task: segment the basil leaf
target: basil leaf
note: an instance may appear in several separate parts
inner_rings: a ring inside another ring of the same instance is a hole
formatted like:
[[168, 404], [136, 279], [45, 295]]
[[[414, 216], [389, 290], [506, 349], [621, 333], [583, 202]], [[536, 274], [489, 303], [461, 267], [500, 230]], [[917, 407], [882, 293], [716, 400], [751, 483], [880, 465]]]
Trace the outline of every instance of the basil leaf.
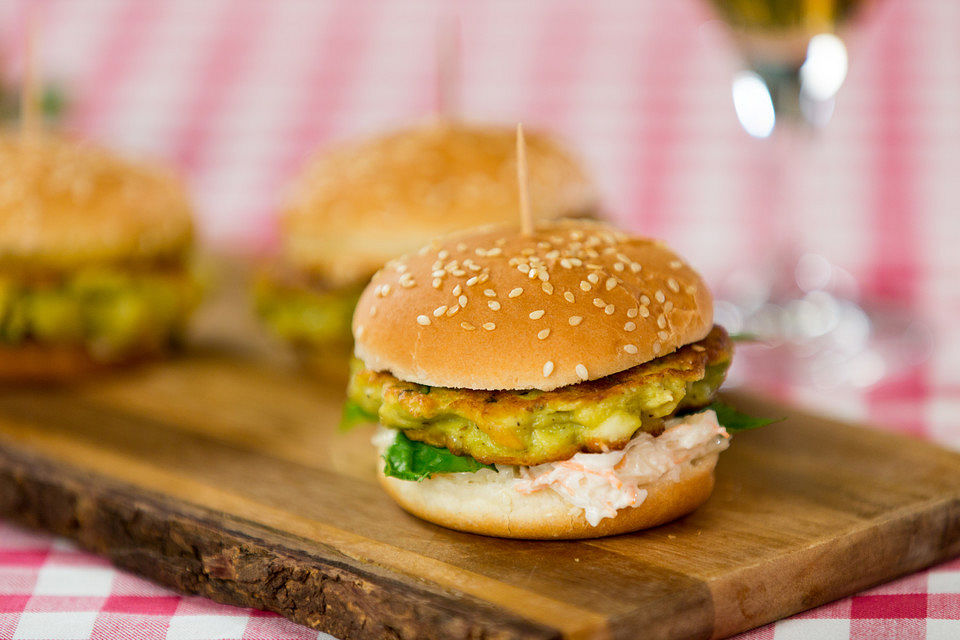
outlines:
[[733, 433], [754, 429], [766, 426], [770, 424], [784, 420], [786, 418], [778, 418], [774, 419], [751, 416], [743, 413], [724, 403], [717, 401], [706, 407], [716, 413], [718, 421], [728, 432]]
[[347, 431], [359, 424], [377, 423], [379, 420], [379, 416], [370, 413], [353, 400], [347, 400], [344, 405], [341, 420], [339, 427], [340, 431]]
[[474, 472], [484, 468], [496, 470], [493, 465], [484, 465], [471, 457], [452, 454], [449, 450], [432, 446], [421, 442], [411, 440], [401, 432], [398, 432], [394, 443], [385, 450], [383, 457], [385, 464], [384, 473], [388, 476], [395, 477], [402, 480], [419, 481], [439, 473]]

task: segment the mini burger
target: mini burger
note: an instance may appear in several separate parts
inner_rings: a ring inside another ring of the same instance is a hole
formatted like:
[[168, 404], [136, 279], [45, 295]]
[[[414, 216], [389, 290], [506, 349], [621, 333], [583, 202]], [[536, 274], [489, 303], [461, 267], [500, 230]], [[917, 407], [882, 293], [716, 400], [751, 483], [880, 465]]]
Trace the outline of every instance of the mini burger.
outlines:
[[0, 133], [0, 380], [33, 381], [71, 379], [92, 370], [158, 354], [181, 332], [199, 297], [199, 286], [190, 267], [192, 224], [187, 198], [179, 183], [162, 170], [123, 161], [109, 152], [40, 132], [30, 136]]
[[599, 222], [568, 220], [543, 223], [527, 236], [510, 227], [490, 227], [446, 237], [385, 265], [362, 293], [353, 321], [355, 348], [345, 418], [378, 421], [379, 478], [386, 491], [407, 511], [428, 521], [463, 531], [513, 538], [588, 538], [634, 531], [668, 522], [698, 508], [711, 494], [718, 454], [728, 447], [729, 433], [718, 418], [735, 421], [739, 414], [712, 402], [733, 357], [728, 333], [713, 324], [712, 297], [700, 276], [681, 258], [659, 241], [628, 236]]
[[[438, 121], [356, 143], [347, 144], [321, 154], [310, 163], [296, 186], [291, 201], [281, 217], [280, 260], [255, 283], [256, 306], [261, 319], [274, 334], [295, 345], [307, 360], [334, 350], [348, 355], [351, 343], [350, 324], [356, 302], [373, 273], [391, 258], [415, 250], [439, 235], [486, 222], [505, 222], [514, 217], [518, 202], [513, 130], [508, 127], [477, 126], [445, 121]], [[551, 137], [528, 135], [529, 185], [537, 219], [595, 215], [597, 204], [594, 189], [577, 162]]]

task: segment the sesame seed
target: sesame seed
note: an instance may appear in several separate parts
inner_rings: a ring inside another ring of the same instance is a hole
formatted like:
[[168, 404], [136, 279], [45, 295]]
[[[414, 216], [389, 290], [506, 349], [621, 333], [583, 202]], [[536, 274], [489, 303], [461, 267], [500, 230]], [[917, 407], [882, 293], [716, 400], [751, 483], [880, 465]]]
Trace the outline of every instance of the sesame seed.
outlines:
[[531, 279], [536, 279], [538, 275], [538, 273], [536, 269], [530, 269], [527, 273], [528, 277]]
[[607, 291], [609, 291], [615, 288], [617, 284], [617, 280], [615, 278], [611, 277], [606, 280], [606, 282], [605, 286]]
[[424, 315], [420, 315], [418, 316], [417, 317], [417, 321], [419, 325], [425, 326], [430, 325], [430, 320], [428, 316]]
[[630, 264], [630, 268], [631, 272], [635, 274], [639, 272], [642, 268], [640, 264], [634, 262]]
[[466, 285], [468, 286], [472, 286], [477, 283], [478, 279], [479, 279], [478, 276], [473, 276], [466, 281]]
[[697, 292], [697, 287], [694, 285], [687, 285], [685, 288], [685, 292], [689, 295], [693, 295]]
[[640, 302], [644, 305], [649, 305], [651, 301], [649, 297], [645, 294], [640, 296]]
[[442, 277], [447, 274], [444, 270], [440, 269], [434, 269], [431, 274], [433, 277], [438, 278]]
[[613, 266], [614, 270], [618, 272], [623, 272], [625, 268], [625, 265], [621, 262], [615, 262]]
[[669, 337], [669, 333], [666, 331], [662, 331], [658, 332], [658, 337], [662, 340], [666, 341]]
[[587, 281], [581, 281], [580, 284], [580, 288], [585, 292], [590, 291], [592, 287], [591, 286]]
[[569, 323], [571, 326], [575, 326], [579, 325], [582, 321], [584, 319], [580, 316], [578, 316], [574, 315], [576, 316], [571, 316], [569, 319]]
[[495, 297], [497, 296], [496, 292], [492, 289], [488, 289], [484, 290], [484, 295], [488, 297]]
[[673, 302], [668, 300], [664, 304], [663, 308], [665, 313], [669, 313], [674, 307], [674, 306]]
[[566, 269], [570, 269], [572, 265], [570, 261], [566, 258], [562, 258], [560, 261], [560, 265], [564, 268]]
[[377, 307], [374, 305], [370, 307], [369, 315], [372, 317], [376, 315], [377, 311]]
[[593, 305], [599, 308], [602, 308], [607, 304], [600, 298], [598, 297], [593, 299]]
[[454, 315], [460, 310], [460, 306], [458, 305], [454, 305], [447, 310], [446, 314], [448, 317], [452, 317]]
[[416, 286], [416, 282], [412, 280], [402, 280], [401, 279], [400, 284], [403, 288], [411, 288]]
[[456, 245], [456, 247], [457, 251], [462, 252], [466, 250], [467, 249], [467, 245], [465, 243], [461, 242]]
[[501, 307], [500, 303], [494, 300], [490, 300], [489, 302], [488, 300], [488, 307], [492, 310], [496, 311], [500, 309]]
[[567, 301], [571, 303], [575, 302], [575, 298], [573, 293], [569, 291], [564, 292], [564, 297]]
[[624, 326], [624, 330], [628, 332], [632, 332], [636, 329], [636, 325], [633, 321], [628, 321]]
[[499, 247], [495, 247], [490, 249], [487, 251], [487, 256], [498, 256], [502, 254], [502, 249]]
[[675, 270], [681, 268], [682, 264], [682, 262], [678, 260], [672, 260], [669, 264], [670, 268]]
[[660, 314], [657, 319], [657, 323], [658, 327], [662, 329], [666, 327], [666, 319], [664, 315]]
[[547, 338], [550, 334], [550, 329], [544, 329], [537, 333], [538, 339], [543, 340]]
[[479, 280], [477, 281], [481, 284], [486, 283], [489, 279], [489, 274], [486, 272], [484, 272], [479, 275]]
[[655, 297], [656, 301], [662, 304], [665, 300], [665, 296], [662, 290], [658, 289], [655, 293]]
[[608, 304], [604, 307], [604, 311], [607, 315], [611, 315], [613, 314], [615, 310], [615, 306], [612, 304]]
[[466, 275], [465, 271], [461, 269], [456, 269], [451, 272], [454, 276], [458, 277], [462, 277]]
[[653, 345], [653, 351], [655, 354], [659, 354], [661, 350], [661, 346], [659, 342], [654, 342]]
[[482, 325], [482, 327], [486, 330], [491, 331], [495, 329], [496, 327], [495, 323], [491, 322], [487, 322]]
[[384, 284], [381, 288], [382, 293], [381, 296], [384, 297], [390, 294], [391, 290], [391, 285], [389, 284]]
[[545, 310], [541, 309], [540, 310], [536, 310], [532, 312], [529, 314], [529, 318], [535, 320], [542, 318], [545, 312]]
[[444, 260], [449, 257], [449, 252], [445, 249], [438, 252], [437, 256], [439, 259]]
[[626, 344], [623, 348], [627, 353], [632, 354], [636, 354], [638, 353], [638, 349], [636, 345], [632, 344]]
[[587, 279], [593, 284], [597, 284], [599, 280], [599, 277], [597, 273], [593, 272], [590, 272], [592, 273], [588, 274]]
[[586, 368], [583, 364], [577, 364], [575, 368], [576, 373], [580, 379], [585, 381], [589, 378], [588, 372]]
[[548, 282], [543, 282], [541, 285], [542, 290], [549, 295], [552, 295], [554, 291], [554, 288], [552, 284]]
[[362, 325], [358, 325], [356, 332], [357, 337], [362, 337], [365, 331], [365, 327]]
[[458, 297], [458, 301], [461, 307], [465, 307], [467, 304], [468, 300], [466, 295], [461, 295]]
[[629, 308], [627, 311], [627, 317], [630, 318], [636, 318], [638, 314], [638, 312], [637, 308]]
[[441, 305], [436, 308], [433, 312], [434, 317], [439, 317], [444, 314], [447, 310], [448, 309], [447, 305]]
[[672, 277], [667, 280], [668, 287], [674, 292], [679, 292], [680, 290], [679, 285], [676, 279]]
[[442, 279], [440, 278], [434, 278], [432, 282], [432, 284], [433, 288], [437, 289], [441, 288], [442, 284]]
[[543, 366], [543, 377], [549, 377], [552, 373], [554, 369], [554, 363], [551, 361], [546, 361]]
[[452, 292], [454, 296], [459, 296], [462, 292], [462, 288], [460, 284], [457, 284], [454, 288]]
[[460, 325], [464, 330], [466, 330], [470, 331], [475, 330], [475, 326], [468, 322], [461, 322]]
[[524, 273], [528, 273], [530, 271], [530, 267], [527, 263], [522, 263], [517, 266], [518, 270]]
[[641, 306], [639, 309], [639, 313], [641, 317], [646, 318], [650, 316], [650, 314], [649, 309], [645, 306]]
[[523, 289], [519, 287], [518, 287], [511, 290], [508, 295], [509, 298], [515, 298], [522, 294], [523, 293]]

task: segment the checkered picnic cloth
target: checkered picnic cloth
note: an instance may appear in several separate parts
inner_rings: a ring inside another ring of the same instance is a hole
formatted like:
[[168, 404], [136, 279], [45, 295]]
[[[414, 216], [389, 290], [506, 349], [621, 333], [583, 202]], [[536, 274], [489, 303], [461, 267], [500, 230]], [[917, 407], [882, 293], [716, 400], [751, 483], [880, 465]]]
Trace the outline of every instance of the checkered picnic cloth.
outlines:
[[[943, 0], [882, 0], [848, 36], [852, 64], [832, 121], [786, 177], [771, 171], [769, 141], [751, 140], [738, 127], [730, 98], [730, 77], [741, 65], [730, 38], [701, 0], [556, 0], [445, 2], [441, 0], [151, 0], [44, 0], [41, 5], [43, 69], [71, 98], [70, 127], [115, 147], [169, 159], [189, 177], [206, 240], [221, 245], [259, 246], [271, 237], [272, 218], [284, 186], [312, 148], [331, 140], [405, 123], [428, 114], [435, 104], [434, 62], [437, 24], [454, 5], [462, 26], [462, 114], [474, 119], [524, 123], [554, 129], [574, 144], [596, 175], [611, 212], [626, 227], [667, 239], [717, 284], [736, 268], [763, 268], [763, 254], [780, 228], [789, 228], [800, 247], [812, 248], [853, 275], [865, 296], [887, 301], [924, 322], [937, 344], [929, 358], [866, 390], [827, 390], [796, 386], [787, 378], [740, 370], [740, 379], [819, 409], [960, 447], [960, 250], [960, 3]], [[274, 616], [174, 594], [117, 570], [59, 540], [0, 525], [0, 638], [312, 638], [318, 635]], [[960, 564], [956, 561], [745, 634], [750, 639], [960, 638]], [[17, 41], [24, 25], [23, 0], [0, 0], [0, 71], [15, 79], [20, 65]]]

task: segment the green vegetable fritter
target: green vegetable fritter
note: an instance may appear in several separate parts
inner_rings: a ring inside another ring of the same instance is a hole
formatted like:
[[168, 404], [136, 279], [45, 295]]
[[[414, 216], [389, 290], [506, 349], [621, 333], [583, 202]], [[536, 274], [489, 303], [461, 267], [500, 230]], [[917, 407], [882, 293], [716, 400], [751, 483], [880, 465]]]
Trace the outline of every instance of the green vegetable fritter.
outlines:
[[188, 316], [199, 300], [202, 287], [196, 274], [188, 269], [130, 271], [107, 267], [82, 269], [71, 276], [34, 281], [13, 275], [0, 276], [0, 347], [28, 344], [82, 346], [99, 359], [108, 360], [147, 348], [162, 346], [183, 330]]
[[444, 448], [457, 455], [468, 455], [482, 463], [530, 465], [566, 459], [580, 451], [600, 451], [622, 448], [639, 428], [654, 434], [661, 432], [663, 420], [678, 411], [699, 408], [709, 404], [724, 378], [732, 356], [732, 344], [723, 328], [715, 327], [706, 338], [667, 355], [611, 376], [550, 391], [485, 391], [431, 387], [400, 381], [388, 373], [367, 370], [361, 362], [353, 360], [348, 398], [365, 413], [377, 416], [383, 426], [402, 430], [409, 439]]
[[307, 347], [323, 347], [333, 344], [349, 345], [352, 341], [351, 324], [354, 309], [364, 286], [359, 285], [338, 289], [327, 289], [302, 283], [288, 283], [269, 277], [263, 277], [256, 284], [254, 292], [256, 310], [261, 319], [276, 336], [295, 345]]

